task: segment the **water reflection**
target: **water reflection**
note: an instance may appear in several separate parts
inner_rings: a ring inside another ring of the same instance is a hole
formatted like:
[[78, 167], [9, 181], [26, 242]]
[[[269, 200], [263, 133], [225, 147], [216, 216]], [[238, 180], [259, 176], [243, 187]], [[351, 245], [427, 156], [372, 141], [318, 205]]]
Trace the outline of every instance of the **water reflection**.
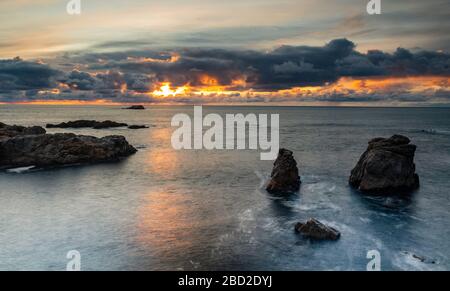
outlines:
[[192, 202], [188, 195], [182, 195], [170, 191], [158, 191], [150, 193], [144, 197], [144, 200], [138, 212], [138, 226], [139, 234], [138, 239], [140, 243], [147, 245], [159, 250], [168, 251], [171, 249], [180, 249], [192, 247], [192, 230], [200, 223], [192, 218]]
[[[159, 259], [157, 270], [174, 270], [178, 269], [187, 270], [201, 269], [206, 268], [206, 264], [211, 263], [218, 231], [224, 227], [223, 222], [219, 216], [216, 217], [206, 206], [193, 197], [194, 194], [187, 192], [181, 192], [177, 190], [165, 189], [167, 190], [153, 191], [145, 196], [138, 211], [137, 224], [137, 243], [149, 252], [153, 253], [153, 257]], [[149, 265], [147, 269], [152, 269], [156, 267]]]
[[149, 143], [151, 146], [150, 150], [147, 152], [146, 161], [147, 170], [153, 174], [167, 175], [176, 171], [179, 167], [179, 157], [180, 153], [172, 149], [171, 144], [171, 140], [172, 128], [158, 128], [151, 131], [149, 138]]

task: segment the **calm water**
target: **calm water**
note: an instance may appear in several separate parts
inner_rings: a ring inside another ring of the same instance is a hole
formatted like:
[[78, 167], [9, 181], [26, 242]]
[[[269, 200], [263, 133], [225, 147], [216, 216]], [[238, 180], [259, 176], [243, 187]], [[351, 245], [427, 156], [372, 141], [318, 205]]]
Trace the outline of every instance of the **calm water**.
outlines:
[[[170, 121], [173, 115], [180, 112], [192, 113], [192, 107], [157, 107], [144, 111], [121, 110], [117, 107], [76, 107], [8, 106], [1, 105], [0, 122], [25, 125], [40, 125], [78, 119], [114, 120], [134, 124], [149, 124], [151, 129], [133, 131], [125, 129], [103, 130], [67, 130], [75, 133], [99, 136], [121, 134], [140, 149], [137, 154], [120, 163], [77, 167], [18, 174], [0, 172], [0, 270], [64, 270], [67, 262], [66, 255], [69, 250], [79, 250], [82, 270], [365, 270], [368, 262], [366, 255], [369, 250], [380, 250], [383, 270], [450, 270], [450, 195], [450, 109], [417, 109], [214, 107], [204, 108], [205, 113], [279, 113], [281, 124], [281, 145], [294, 151], [303, 181], [300, 194], [284, 199], [276, 199], [262, 190], [259, 175], [270, 175], [272, 162], [260, 161], [258, 151], [173, 151], [170, 142], [171, 134]], [[395, 133], [408, 135], [418, 147], [416, 159], [417, 168], [423, 186], [407, 200], [391, 200], [365, 197], [351, 190], [347, 184], [349, 172], [365, 149], [368, 139], [378, 136], [389, 136]], [[343, 237], [337, 242], [311, 242], [295, 234], [293, 230], [294, 223], [314, 217], [339, 229]], [[434, 264], [420, 262], [404, 252], [413, 253], [438, 262]]]

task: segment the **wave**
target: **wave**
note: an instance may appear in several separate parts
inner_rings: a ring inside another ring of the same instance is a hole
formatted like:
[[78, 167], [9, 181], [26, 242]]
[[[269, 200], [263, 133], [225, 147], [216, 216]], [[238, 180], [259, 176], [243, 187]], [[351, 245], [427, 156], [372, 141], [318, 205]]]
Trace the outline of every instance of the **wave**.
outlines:
[[34, 166], [30, 166], [28, 167], [22, 167], [10, 169], [9, 168], [6, 172], [10, 173], [19, 174], [31, 171], [32, 170], [36, 167]]
[[450, 135], [450, 131], [446, 130], [432, 129], [423, 129], [419, 131], [421, 133], [433, 135]]

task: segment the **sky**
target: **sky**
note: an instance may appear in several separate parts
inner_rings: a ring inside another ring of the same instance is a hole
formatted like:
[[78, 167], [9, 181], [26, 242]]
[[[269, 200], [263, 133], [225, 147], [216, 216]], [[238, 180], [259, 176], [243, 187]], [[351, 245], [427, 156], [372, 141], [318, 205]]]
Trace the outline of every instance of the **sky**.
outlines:
[[450, 0], [381, 0], [382, 14], [370, 16], [366, 10], [367, 0], [230, 0], [226, 1], [206, 0], [137, 0], [119, 1], [81, 0], [81, 15], [70, 15], [65, 11], [69, 0], [0, 0], [0, 103], [95, 104], [138, 103], [223, 103], [359, 105], [449, 106], [450, 99]]

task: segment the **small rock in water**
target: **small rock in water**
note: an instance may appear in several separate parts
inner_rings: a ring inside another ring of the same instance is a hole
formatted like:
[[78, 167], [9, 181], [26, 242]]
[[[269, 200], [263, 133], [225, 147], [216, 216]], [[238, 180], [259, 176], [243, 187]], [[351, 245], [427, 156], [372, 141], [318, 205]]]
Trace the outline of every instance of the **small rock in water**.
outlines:
[[414, 259], [426, 264], [436, 264], [438, 263], [434, 260], [429, 259], [423, 256], [418, 255], [413, 253], [411, 253], [407, 251], [404, 252], [404, 254], [413, 258]]
[[133, 130], [138, 129], [145, 129], [149, 128], [148, 126], [144, 125], [131, 125], [127, 127], [130, 129], [135, 129]]
[[286, 149], [280, 149], [277, 160], [275, 161], [273, 170], [271, 175], [271, 179], [268, 184], [266, 188], [267, 191], [272, 194], [286, 194], [293, 193], [299, 191], [301, 182], [298, 169], [297, 164], [293, 156], [293, 152]]
[[296, 232], [300, 233], [305, 236], [313, 239], [320, 240], [338, 240], [340, 237], [340, 232], [333, 228], [323, 224], [317, 220], [312, 218], [305, 223], [298, 223], [295, 227]]
[[419, 187], [419, 176], [415, 173], [416, 168], [414, 162], [416, 146], [410, 143], [410, 139], [404, 136], [399, 135], [395, 135], [390, 138], [377, 138], [370, 141], [367, 149], [351, 173], [349, 180], [350, 185], [363, 192], [377, 194], [392, 194], [396, 192], [402, 193], [414, 190]]
[[145, 110], [145, 107], [142, 105], [132, 105], [132, 106], [125, 108], [122, 109], [133, 110]]

